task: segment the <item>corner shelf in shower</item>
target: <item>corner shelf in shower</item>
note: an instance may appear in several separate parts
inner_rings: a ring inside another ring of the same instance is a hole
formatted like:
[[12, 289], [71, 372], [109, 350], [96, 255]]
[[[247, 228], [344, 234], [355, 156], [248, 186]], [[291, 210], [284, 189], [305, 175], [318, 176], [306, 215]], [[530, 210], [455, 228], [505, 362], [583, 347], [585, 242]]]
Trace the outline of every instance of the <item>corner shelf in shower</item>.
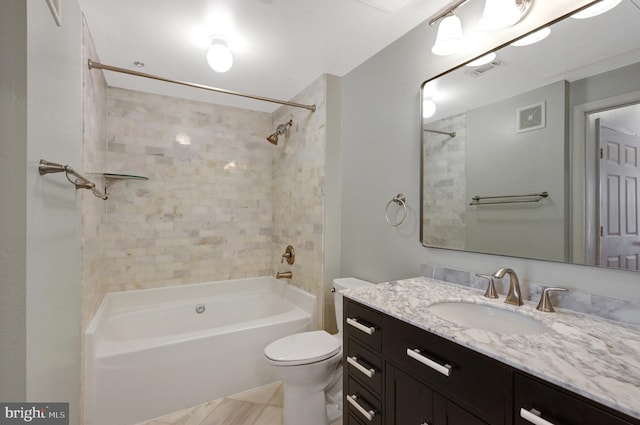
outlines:
[[102, 174], [105, 179], [105, 192], [108, 192], [108, 189], [116, 182], [126, 180], [149, 180], [148, 177], [133, 175], [126, 174], [106, 173]]

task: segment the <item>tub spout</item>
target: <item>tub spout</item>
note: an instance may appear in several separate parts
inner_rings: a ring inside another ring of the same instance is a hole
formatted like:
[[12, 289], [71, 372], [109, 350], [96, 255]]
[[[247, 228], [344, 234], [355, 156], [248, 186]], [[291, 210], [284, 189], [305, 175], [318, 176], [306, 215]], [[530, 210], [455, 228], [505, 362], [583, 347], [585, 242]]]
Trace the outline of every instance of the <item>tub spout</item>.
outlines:
[[287, 271], [283, 272], [277, 272], [276, 275], [276, 279], [288, 279], [292, 278], [292, 272], [290, 271]]

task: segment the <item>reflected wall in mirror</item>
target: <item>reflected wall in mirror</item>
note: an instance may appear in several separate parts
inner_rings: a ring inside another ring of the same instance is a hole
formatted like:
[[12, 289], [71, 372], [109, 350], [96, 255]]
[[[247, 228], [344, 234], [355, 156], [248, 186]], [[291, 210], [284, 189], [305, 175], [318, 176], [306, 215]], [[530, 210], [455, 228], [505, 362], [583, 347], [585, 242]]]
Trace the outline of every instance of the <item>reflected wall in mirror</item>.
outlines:
[[497, 57], [485, 65], [460, 67], [424, 83], [421, 89], [424, 112], [435, 107], [435, 114], [422, 119], [421, 241], [425, 246], [640, 271], [639, 197], [640, 186], [640, 0], [625, 0], [607, 13], [588, 19], [567, 18], [553, 24], [547, 37], [536, 43], [523, 46], [509, 45], [495, 52]]

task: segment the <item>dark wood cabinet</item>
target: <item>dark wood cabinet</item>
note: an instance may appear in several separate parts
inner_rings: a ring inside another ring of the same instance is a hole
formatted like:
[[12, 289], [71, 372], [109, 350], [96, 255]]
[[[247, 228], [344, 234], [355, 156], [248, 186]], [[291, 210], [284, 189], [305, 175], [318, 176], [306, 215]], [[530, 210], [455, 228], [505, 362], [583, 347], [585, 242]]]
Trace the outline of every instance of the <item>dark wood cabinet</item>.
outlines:
[[624, 425], [637, 424], [638, 421], [630, 422], [617, 415], [605, 407], [599, 407], [583, 397], [567, 392], [550, 384], [520, 373], [516, 372], [514, 382], [514, 425], [530, 425], [531, 421], [527, 420], [527, 416], [531, 418], [539, 417], [554, 425]]
[[381, 313], [345, 299], [343, 325], [344, 332], [343, 351], [344, 379], [344, 400], [343, 407], [345, 425], [385, 425], [383, 401], [385, 396], [384, 386], [386, 365], [382, 357], [381, 352], [383, 337], [383, 317]]
[[387, 334], [383, 350], [385, 357], [396, 366], [407, 371], [413, 376], [450, 401], [492, 424], [503, 425], [507, 423], [505, 408], [511, 401], [511, 369], [502, 363], [392, 317], [385, 316], [383, 324]]
[[417, 380], [393, 366], [389, 366], [387, 370], [386, 410], [386, 423], [391, 424], [404, 424], [411, 425], [434, 424], [434, 392]]
[[[537, 423], [555, 425], [640, 425], [640, 421], [515, 369], [489, 357], [344, 297], [344, 384], [345, 392], [344, 425], [529, 425]], [[547, 421], [539, 423], [534, 416]]]

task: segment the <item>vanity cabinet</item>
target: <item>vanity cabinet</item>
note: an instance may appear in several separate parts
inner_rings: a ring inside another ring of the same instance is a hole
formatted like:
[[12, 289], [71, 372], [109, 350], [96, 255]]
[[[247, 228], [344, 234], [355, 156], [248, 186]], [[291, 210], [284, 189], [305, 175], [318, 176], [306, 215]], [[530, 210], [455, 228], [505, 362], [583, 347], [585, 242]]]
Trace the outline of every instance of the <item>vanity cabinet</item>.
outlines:
[[[514, 393], [515, 418], [514, 425], [529, 425], [536, 420], [536, 416], [546, 420], [548, 424], [563, 425], [630, 425], [639, 421], [629, 422], [593, 404], [588, 400], [567, 392], [552, 385], [531, 377], [515, 372]], [[522, 417], [522, 415], [531, 418], [531, 420]]]
[[640, 421], [515, 369], [492, 358], [421, 329], [408, 323], [362, 305], [344, 297], [344, 351], [345, 425], [597, 425], [640, 425]]
[[385, 364], [382, 357], [383, 327], [383, 315], [379, 312], [345, 299], [343, 309], [344, 322], [343, 327], [344, 332], [343, 351], [344, 379], [344, 399], [345, 425], [360, 425], [364, 424], [381, 425], [385, 424], [383, 402], [384, 398]]

